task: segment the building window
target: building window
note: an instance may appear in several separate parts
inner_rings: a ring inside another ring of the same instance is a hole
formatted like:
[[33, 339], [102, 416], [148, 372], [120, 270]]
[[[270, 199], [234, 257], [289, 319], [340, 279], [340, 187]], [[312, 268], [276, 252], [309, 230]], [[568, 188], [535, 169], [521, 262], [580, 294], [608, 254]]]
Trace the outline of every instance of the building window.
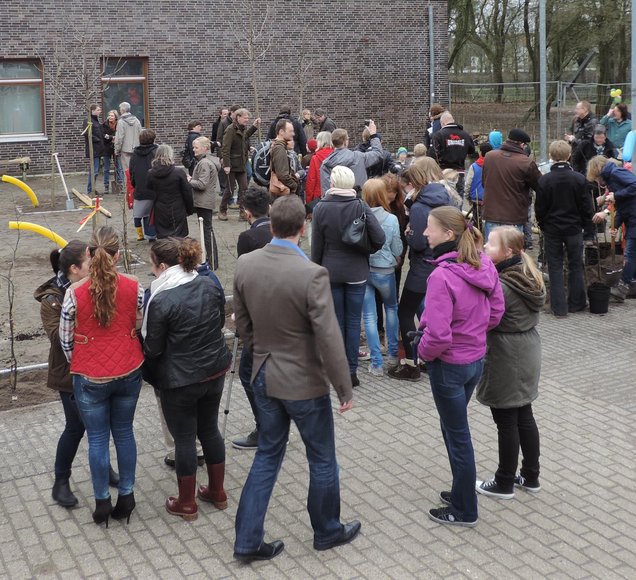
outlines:
[[0, 60], [0, 137], [44, 136], [44, 99], [42, 67], [39, 60]]
[[147, 73], [148, 63], [146, 58], [111, 57], [104, 59], [102, 80], [103, 94], [103, 109], [105, 117], [110, 110], [119, 110], [119, 103], [128, 102], [131, 106], [131, 113], [138, 118], [143, 127], [147, 127], [149, 122], [148, 107]]

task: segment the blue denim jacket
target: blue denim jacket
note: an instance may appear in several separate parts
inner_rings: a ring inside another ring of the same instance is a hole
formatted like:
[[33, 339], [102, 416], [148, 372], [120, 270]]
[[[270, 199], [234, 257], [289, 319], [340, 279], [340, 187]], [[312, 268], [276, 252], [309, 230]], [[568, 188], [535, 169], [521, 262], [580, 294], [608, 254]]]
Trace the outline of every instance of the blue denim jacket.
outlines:
[[402, 255], [403, 246], [400, 235], [399, 223], [396, 216], [388, 212], [383, 207], [373, 207], [371, 210], [380, 224], [385, 234], [385, 242], [381, 249], [369, 257], [369, 263], [372, 270], [376, 271], [379, 269], [394, 269], [397, 264], [396, 257]]

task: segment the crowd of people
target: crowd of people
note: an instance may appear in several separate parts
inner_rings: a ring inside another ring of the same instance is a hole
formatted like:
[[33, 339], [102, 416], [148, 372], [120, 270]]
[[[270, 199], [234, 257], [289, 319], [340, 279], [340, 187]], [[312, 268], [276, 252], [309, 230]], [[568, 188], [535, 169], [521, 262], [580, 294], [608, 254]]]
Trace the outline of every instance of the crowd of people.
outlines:
[[[307, 506], [317, 551], [352, 542], [362, 527], [358, 520], [342, 523], [330, 387], [336, 391], [341, 414], [351, 409], [361, 361], [369, 358], [369, 375], [416, 382], [427, 372], [451, 468], [452, 484], [427, 516], [439, 524], [474, 527], [478, 519], [477, 494], [509, 501], [517, 489], [540, 492], [540, 438], [532, 407], [540, 385], [541, 343], [536, 327], [548, 295], [552, 312], [558, 319], [587, 308], [582, 262], [584, 243], [610, 215], [612, 236], [624, 225], [626, 265], [613, 295], [624, 300], [636, 273], [636, 178], [613, 159], [618, 152], [605, 133], [623, 141], [627, 109], [617, 106], [597, 125], [588, 102], [578, 103], [571, 133], [550, 144], [551, 169], [543, 176], [531, 154], [529, 134], [519, 128], [492, 132], [480, 146], [441, 104], [431, 105], [427, 132], [411, 154], [401, 146], [394, 156], [385, 150], [374, 120], [366, 120], [360, 147], [350, 148], [349, 134], [319, 109], [294, 116], [286, 105], [268, 128], [268, 186], [251, 185], [250, 139], [261, 123], [240, 105], [221, 109], [208, 139], [199, 120], [189, 123], [181, 170], [169, 145], [155, 145], [155, 132], [140, 127], [124, 102], [99, 129], [99, 107], [94, 108], [93, 152], [109, 129], [114, 152], [135, 188], [134, 218], [140, 239], [150, 239], [153, 282], [146, 292], [136, 278], [118, 273], [119, 241], [112, 227], [99, 228], [87, 244], [75, 240], [50, 256], [55, 275], [35, 292], [50, 341], [49, 387], [59, 390], [67, 423], [57, 446], [53, 499], [65, 508], [78, 504], [69, 483], [73, 458], [86, 430], [97, 524], [130, 518], [135, 506], [134, 487], [137, 449], [132, 424], [143, 377], [156, 391], [166, 442], [174, 450], [164, 461], [176, 469], [178, 493], [166, 499], [166, 511], [187, 520], [197, 519], [197, 499], [225, 510], [225, 445], [217, 424], [225, 374], [230, 370], [233, 358], [224, 338], [225, 294], [217, 277], [213, 217], [227, 221], [231, 198], [238, 189], [237, 209], [250, 226], [238, 236], [233, 298], [236, 335], [243, 343], [238, 373], [254, 416], [255, 428], [232, 445], [257, 451], [238, 503], [234, 557], [244, 561], [271, 559], [285, 548], [281, 540], [265, 541], [264, 519], [294, 420], [306, 449], [310, 476]], [[479, 402], [489, 407], [497, 430], [498, 466], [492, 478], [478, 481], [467, 410], [474, 391]], [[527, 252], [534, 242], [528, 234], [533, 198], [550, 279], [549, 293], [534, 259]], [[203, 247], [188, 236], [187, 216], [196, 213], [203, 221]], [[207, 485], [197, 486], [197, 464], [207, 465]], [[111, 468], [108, 444], [113, 436], [119, 474]], [[363, 321], [369, 354], [360, 349]], [[119, 488], [114, 508], [108, 485]], [[302, 238], [310, 248], [308, 256], [300, 247]], [[567, 258], [567, 290], [564, 280], [564, 254]]]

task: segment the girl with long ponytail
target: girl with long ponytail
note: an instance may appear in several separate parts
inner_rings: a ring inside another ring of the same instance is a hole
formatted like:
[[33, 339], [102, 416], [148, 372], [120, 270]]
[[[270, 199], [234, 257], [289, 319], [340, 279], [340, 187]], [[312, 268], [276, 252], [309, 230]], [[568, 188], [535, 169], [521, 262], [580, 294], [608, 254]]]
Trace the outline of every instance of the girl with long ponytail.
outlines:
[[419, 357], [426, 361], [433, 396], [439, 416], [453, 476], [451, 491], [440, 491], [440, 500], [447, 506], [429, 510], [428, 517], [436, 523], [472, 527], [476, 525], [478, 514], [475, 487], [476, 473], [473, 447], [468, 422], [467, 407], [473, 392], [481, 376], [486, 352], [486, 333], [498, 324], [504, 312], [503, 295], [497, 272], [491, 260], [480, 251], [483, 239], [479, 230], [466, 220], [460, 210], [454, 207], [445, 206], [436, 208], [429, 213], [425, 233], [432, 251], [435, 268], [428, 278], [424, 312], [420, 322], [421, 337], [417, 350]]
[[[137, 451], [132, 425], [141, 385], [141, 366], [144, 359], [136, 332], [137, 321], [141, 319], [144, 293], [143, 288], [134, 277], [118, 273], [116, 267], [119, 256], [119, 238], [112, 227], [102, 227], [93, 234], [88, 247], [91, 260], [88, 276], [69, 287], [63, 302], [59, 331], [61, 346], [70, 364], [75, 399], [88, 435], [89, 445], [89, 461], [96, 504], [92, 519], [98, 524], [107, 523], [111, 514], [114, 519], [129, 519], [135, 504], [133, 489], [135, 477]], [[111, 432], [115, 444], [120, 475], [117, 505], [113, 508], [108, 487], [109, 457], [109, 440]]]
[[[488, 354], [483, 375], [477, 388], [477, 399], [490, 408], [498, 433], [499, 462], [494, 476], [490, 481], [477, 482], [477, 492], [498, 499], [513, 499], [515, 487], [536, 493], [541, 489], [539, 481], [539, 433], [532, 409], [532, 403], [537, 397], [541, 366], [541, 340], [536, 328], [547, 296], [543, 277], [531, 257], [524, 252], [524, 235], [511, 225], [494, 228], [490, 233], [484, 250], [496, 265], [505, 298], [505, 313], [499, 325], [488, 333]], [[523, 456], [521, 471], [516, 473], [520, 448]]]

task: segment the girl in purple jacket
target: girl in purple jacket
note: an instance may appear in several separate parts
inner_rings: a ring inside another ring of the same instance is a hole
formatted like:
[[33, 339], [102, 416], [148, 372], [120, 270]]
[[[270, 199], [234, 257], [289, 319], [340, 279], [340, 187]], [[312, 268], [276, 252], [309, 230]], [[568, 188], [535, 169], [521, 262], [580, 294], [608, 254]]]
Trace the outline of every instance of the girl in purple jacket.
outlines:
[[429, 277], [425, 301], [425, 309], [420, 322], [422, 336], [418, 346], [419, 357], [427, 363], [432, 393], [439, 416], [453, 476], [452, 489], [440, 492], [440, 499], [447, 506], [430, 510], [428, 515], [431, 520], [444, 524], [472, 527], [476, 525], [478, 514], [475, 489], [476, 473], [473, 447], [468, 423], [467, 406], [482, 373], [486, 348], [486, 333], [500, 323], [505, 307], [502, 290], [497, 271], [490, 259], [479, 251], [484, 242], [481, 233], [468, 222], [457, 208], [446, 206], [433, 209], [429, 214], [425, 234], [433, 251], [435, 269]]

